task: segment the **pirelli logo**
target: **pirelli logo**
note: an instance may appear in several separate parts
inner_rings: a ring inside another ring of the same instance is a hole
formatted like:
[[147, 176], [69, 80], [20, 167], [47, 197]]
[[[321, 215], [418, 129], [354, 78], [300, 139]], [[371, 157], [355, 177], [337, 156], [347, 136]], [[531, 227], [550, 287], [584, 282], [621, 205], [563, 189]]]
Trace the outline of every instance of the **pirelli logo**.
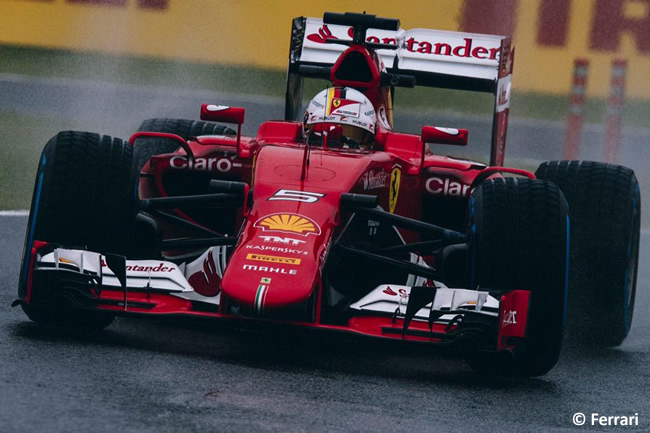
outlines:
[[248, 254], [246, 258], [249, 260], [261, 261], [263, 262], [279, 264], [300, 265], [302, 259], [296, 258], [274, 256], [254, 254]]

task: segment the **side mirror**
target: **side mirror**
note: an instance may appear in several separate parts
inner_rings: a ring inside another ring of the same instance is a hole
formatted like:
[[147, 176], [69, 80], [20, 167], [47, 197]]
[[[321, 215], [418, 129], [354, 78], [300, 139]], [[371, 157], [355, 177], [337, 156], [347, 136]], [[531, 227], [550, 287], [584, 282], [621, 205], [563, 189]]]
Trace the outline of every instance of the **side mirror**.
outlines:
[[202, 104], [200, 118], [204, 120], [217, 122], [232, 123], [240, 125], [244, 123], [245, 109], [240, 107], [233, 107], [211, 104]]
[[466, 146], [468, 143], [468, 130], [466, 129], [447, 128], [428, 126], [422, 126], [421, 139], [423, 143], [455, 145], [460, 146]]
[[203, 120], [228, 123], [233, 123], [238, 124], [236, 144], [238, 155], [241, 157], [250, 157], [250, 149], [243, 149], [241, 143], [241, 134], [242, 124], [244, 123], [245, 109], [240, 107], [233, 107], [211, 104], [202, 104], [200, 118]]

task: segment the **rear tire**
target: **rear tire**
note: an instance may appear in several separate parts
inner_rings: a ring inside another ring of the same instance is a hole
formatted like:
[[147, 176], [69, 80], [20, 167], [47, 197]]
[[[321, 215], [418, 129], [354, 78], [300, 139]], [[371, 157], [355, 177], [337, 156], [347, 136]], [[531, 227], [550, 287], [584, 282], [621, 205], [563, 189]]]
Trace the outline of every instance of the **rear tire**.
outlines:
[[[145, 120], [138, 129], [138, 132], [146, 131], [151, 132], [168, 133], [178, 135], [186, 140], [192, 137], [204, 135], [235, 135], [238, 133], [232, 129], [225, 126], [203, 121], [197, 121], [182, 119], [155, 118]], [[137, 168], [140, 172], [148, 160], [153, 156], [166, 153], [171, 153], [177, 150], [179, 146], [178, 142], [173, 140], [161, 138], [141, 138], [136, 141], [135, 147]]]
[[[64, 131], [57, 134], [46, 145], [42, 153], [36, 180], [27, 230], [23, 263], [20, 276], [19, 297], [25, 299], [27, 292], [27, 280], [29, 257], [33, 241], [37, 240], [104, 253], [128, 254], [136, 213], [136, 173], [133, 167], [133, 148], [122, 140], [87, 132]], [[114, 319], [112, 315], [102, 312], [80, 310], [68, 306], [64, 303], [54, 302], [53, 304], [23, 305], [23, 309], [30, 319], [38, 323], [52, 325], [74, 326], [86, 329], [100, 329], [109, 325]]]
[[632, 321], [636, 288], [640, 231], [640, 196], [639, 185], [633, 171], [625, 167], [603, 163], [582, 161], [551, 161], [541, 164], [536, 173], [536, 177], [554, 182], [564, 193], [569, 203], [571, 222], [571, 267], [568, 323], [567, 328], [569, 336], [589, 345], [606, 346], [616, 346], [621, 344], [628, 334]]
[[507, 178], [486, 181], [475, 190], [470, 199], [470, 268], [471, 287], [496, 290], [502, 292], [512, 290], [529, 290], [531, 295], [525, 341], [519, 343], [511, 358], [500, 352], [478, 353], [469, 356], [467, 360], [472, 368], [478, 371], [529, 377], [544, 375], [557, 363], [561, 351], [566, 303], [567, 248], [568, 212], [565, 198], [559, 189], [549, 182], [527, 179]]

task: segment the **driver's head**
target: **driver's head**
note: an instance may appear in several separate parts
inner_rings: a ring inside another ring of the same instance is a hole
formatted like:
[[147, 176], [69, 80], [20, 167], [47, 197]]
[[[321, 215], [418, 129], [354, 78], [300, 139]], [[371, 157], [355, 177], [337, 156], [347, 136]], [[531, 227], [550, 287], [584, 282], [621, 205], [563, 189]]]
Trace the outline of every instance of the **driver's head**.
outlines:
[[376, 123], [376, 115], [372, 103], [361, 92], [347, 87], [341, 88], [336, 87], [324, 90], [315, 96], [311, 101], [305, 114], [304, 122], [305, 132], [312, 143], [324, 143], [328, 147], [346, 148], [367, 150], [371, 149], [374, 142]]

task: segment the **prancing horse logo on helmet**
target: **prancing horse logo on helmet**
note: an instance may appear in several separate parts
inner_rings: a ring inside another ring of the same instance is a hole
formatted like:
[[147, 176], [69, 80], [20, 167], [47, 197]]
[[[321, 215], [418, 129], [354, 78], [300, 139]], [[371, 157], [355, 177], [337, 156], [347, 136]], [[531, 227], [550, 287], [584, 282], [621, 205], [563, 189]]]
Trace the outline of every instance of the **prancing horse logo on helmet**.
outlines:
[[341, 100], [339, 99], [335, 99], [332, 101], [332, 105], [336, 108], [338, 108], [340, 106], [341, 102]]

